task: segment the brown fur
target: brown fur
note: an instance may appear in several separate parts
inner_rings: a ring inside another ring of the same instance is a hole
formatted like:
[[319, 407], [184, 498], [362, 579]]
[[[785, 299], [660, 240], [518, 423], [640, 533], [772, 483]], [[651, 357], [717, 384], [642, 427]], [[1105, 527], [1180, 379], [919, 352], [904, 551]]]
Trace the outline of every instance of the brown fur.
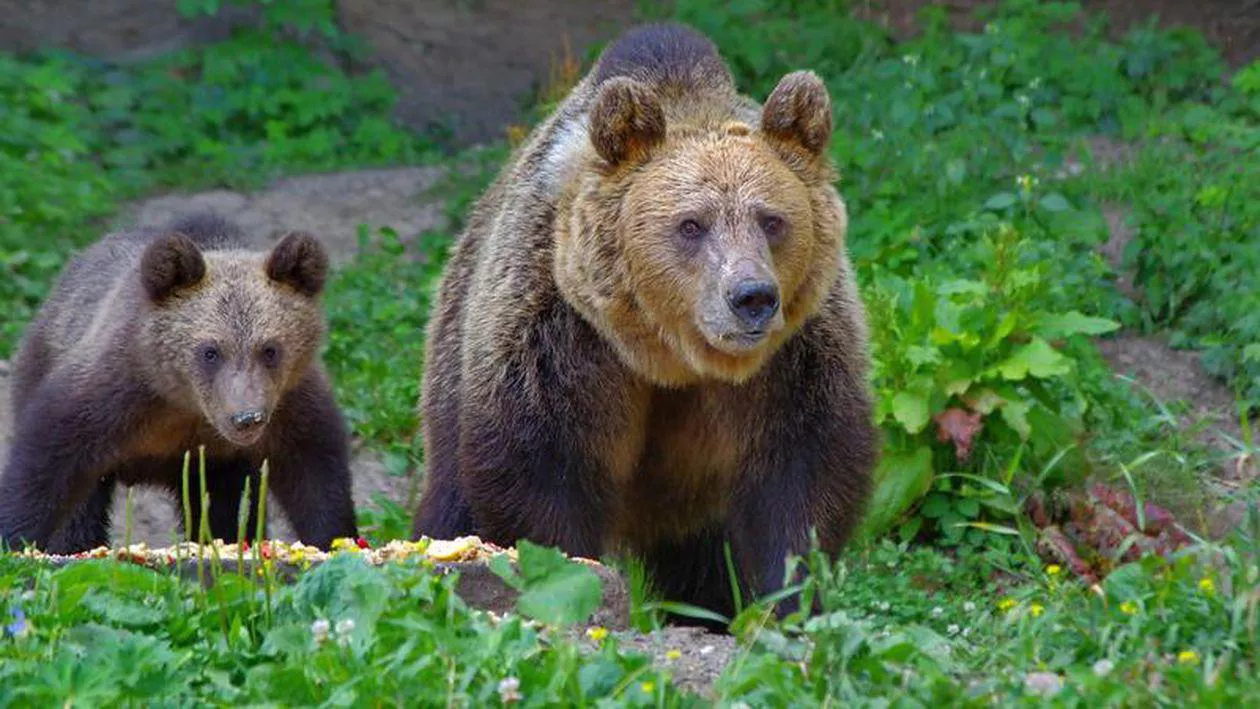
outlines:
[[13, 408], [17, 422], [14, 448], [0, 484], [0, 534], [12, 547], [28, 542], [53, 551], [76, 551], [108, 541], [108, 501], [116, 482], [158, 484], [179, 491], [183, 452], [205, 445], [211, 492], [211, 533], [218, 538], [235, 539], [241, 489], [247, 478], [256, 494], [260, 464], [269, 461], [270, 486], [304, 542], [321, 545], [356, 532], [349, 489], [348, 434], [317, 355], [325, 327], [319, 301], [328, 263], [318, 242], [308, 234], [290, 234], [268, 253], [247, 250], [237, 227], [208, 214], [180, 220], [167, 229], [110, 234], [79, 256], [69, 266], [25, 336], [16, 360]]
[[[667, 596], [729, 610], [729, 586], [721, 566], [722, 543], [730, 543], [743, 586], [754, 592], [772, 591], [783, 582], [784, 555], [804, 551], [812, 527], [832, 552], [843, 544], [862, 513], [878, 445], [870, 418], [865, 318], [843, 244], [848, 218], [825, 153], [831, 130], [830, 102], [821, 81], [808, 71], [786, 75], [762, 108], [738, 93], [708, 40], [677, 26], [647, 26], [626, 34], [611, 46], [558, 110], [537, 129], [478, 203], [448, 263], [428, 337], [421, 405], [429, 473], [414, 533], [442, 537], [474, 532], [508, 545], [523, 537], [590, 557], [622, 549], [645, 556]], [[750, 283], [776, 297], [773, 311], [740, 309], [739, 286]]]

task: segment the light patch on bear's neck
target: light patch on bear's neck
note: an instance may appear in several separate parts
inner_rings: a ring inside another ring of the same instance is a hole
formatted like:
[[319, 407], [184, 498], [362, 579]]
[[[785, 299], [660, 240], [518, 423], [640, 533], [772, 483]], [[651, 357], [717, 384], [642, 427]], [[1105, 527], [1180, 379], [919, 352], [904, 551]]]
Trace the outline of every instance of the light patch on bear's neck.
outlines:
[[556, 197], [573, 178], [576, 173], [582, 153], [590, 144], [588, 118], [586, 114], [581, 114], [557, 126], [551, 145], [544, 157], [540, 169], [539, 177], [544, 185], [549, 196]]

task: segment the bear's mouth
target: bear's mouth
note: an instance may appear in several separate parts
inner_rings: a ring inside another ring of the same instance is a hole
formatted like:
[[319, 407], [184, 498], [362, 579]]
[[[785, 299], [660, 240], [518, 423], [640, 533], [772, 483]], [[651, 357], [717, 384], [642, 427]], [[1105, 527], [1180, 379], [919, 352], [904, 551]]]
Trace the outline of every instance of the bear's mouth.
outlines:
[[763, 343], [769, 333], [769, 329], [753, 329], [728, 332], [718, 336], [719, 343], [715, 343], [719, 349], [734, 353], [746, 352], [754, 349]]

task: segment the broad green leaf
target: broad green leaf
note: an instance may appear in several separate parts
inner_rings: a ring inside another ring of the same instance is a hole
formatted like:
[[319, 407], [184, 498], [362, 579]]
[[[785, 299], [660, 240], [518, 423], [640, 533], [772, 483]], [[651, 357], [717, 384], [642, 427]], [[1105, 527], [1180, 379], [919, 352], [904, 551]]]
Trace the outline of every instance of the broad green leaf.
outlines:
[[1077, 311], [1071, 311], [1061, 314], [1046, 314], [1040, 317], [1037, 326], [1037, 332], [1045, 339], [1056, 339], [1076, 334], [1099, 335], [1114, 331], [1120, 327], [1118, 322], [1105, 318], [1087, 316]]
[[875, 489], [866, 515], [861, 526], [863, 535], [875, 535], [887, 530], [897, 519], [929, 490], [933, 479], [930, 446], [921, 446], [910, 452], [887, 453], [881, 459], [875, 471]]
[[990, 197], [984, 204], [984, 209], [994, 211], [1006, 209], [1015, 204], [1016, 198], [1014, 194], [1007, 192], [1001, 192]]
[[1260, 343], [1252, 343], [1243, 348], [1242, 359], [1245, 362], [1251, 361], [1260, 362]]
[[1064, 196], [1058, 193], [1050, 193], [1041, 198], [1040, 202], [1040, 206], [1047, 211], [1052, 212], [1062, 212], [1071, 209], [1071, 206]]
[[926, 397], [918, 393], [900, 392], [894, 396], [892, 403], [894, 418], [911, 434], [917, 433], [925, 427], [930, 419], [929, 406]]
[[602, 581], [589, 567], [567, 558], [556, 549], [540, 546], [523, 539], [518, 545], [518, 561], [525, 589], [518, 598], [517, 607], [522, 615], [555, 625], [569, 625], [587, 620], [602, 602]]
[[1006, 360], [999, 364], [994, 369], [1006, 380], [1020, 380], [1028, 377], [1047, 378], [1064, 375], [1070, 371], [1069, 360], [1050, 346], [1044, 339], [1035, 338], [1029, 343], [1022, 346]]
[[1027, 439], [1031, 434], [1031, 427], [1027, 419], [1028, 413], [1032, 407], [1032, 403], [1025, 401], [1009, 401], [999, 409], [1003, 419], [1023, 439]]

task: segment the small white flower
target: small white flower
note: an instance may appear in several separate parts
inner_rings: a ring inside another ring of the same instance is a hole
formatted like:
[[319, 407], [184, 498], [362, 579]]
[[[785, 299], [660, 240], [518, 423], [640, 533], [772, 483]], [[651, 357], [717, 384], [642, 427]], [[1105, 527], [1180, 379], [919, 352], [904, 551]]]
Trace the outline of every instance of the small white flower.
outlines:
[[314, 621], [311, 625], [311, 634], [317, 645], [322, 643], [328, 639], [330, 628], [331, 627], [329, 621], [321, 618]]
[[519, 701], [523, 698], [519, 691], [520, 683], [519, 679], [515, 677], [505, 677], [498, 685], [498, 692], [503, 703], [511, 703]]
[[903, 62], [911, 66], [917, 66], [919, 59], [918, 55], [908, 54], [902, 57]]
[[1031, 99], [1027, 95], [1021, 94], [1016, 96], [1017, 102], [1022, 106], [1026, 107], [1030, 105]]
[[877, 604], [878, 611], [886, 612], [890, 610], [891, 606], [890, 602], [886, 601], [882, 601]]
[[963, 604], [963, 610], [968, 613], [976, 611], [976, 605], [973, 601], [968, 601]]
[[952, 624], [947, 627], [947, 634], [952, 635], [958, 634], [960, 631], [960, 626], [956, 624]]
[[942, 616], [944, 612], [944, 609], [938, 606], [931, 609], [931, 614], [934, 618]]
[[335, 629], [336, 634], [340, 636], [349, 634], [355, 629], [355, 621], [347, 618], [337, 622]]
[[1096, 662], [1092, 665], [1092, 669], [1095, 675], [1099, 677], [1105, 676], [1111, 672], [1114, 666], [1110, 660], [1102, 659]]
[[875, 128], [872, 132], [873, 139], [877, 141], [882, 141], [885, 137], [883, 132]]
[[1042, 77], [1034, 77], [1031, 81], [1029, 85], [1030, 89], [1036, 89], [1040, 87], [1042, 82]]
[[1025, 684], [1026, 688], [1035, 693], [1045, 696], [1051, 696], [1058, 693], [1062, 688], [1063, 684], [1062, 680], [1057, 674], [1048, 672], [1033, 672], [1025, 676]]

